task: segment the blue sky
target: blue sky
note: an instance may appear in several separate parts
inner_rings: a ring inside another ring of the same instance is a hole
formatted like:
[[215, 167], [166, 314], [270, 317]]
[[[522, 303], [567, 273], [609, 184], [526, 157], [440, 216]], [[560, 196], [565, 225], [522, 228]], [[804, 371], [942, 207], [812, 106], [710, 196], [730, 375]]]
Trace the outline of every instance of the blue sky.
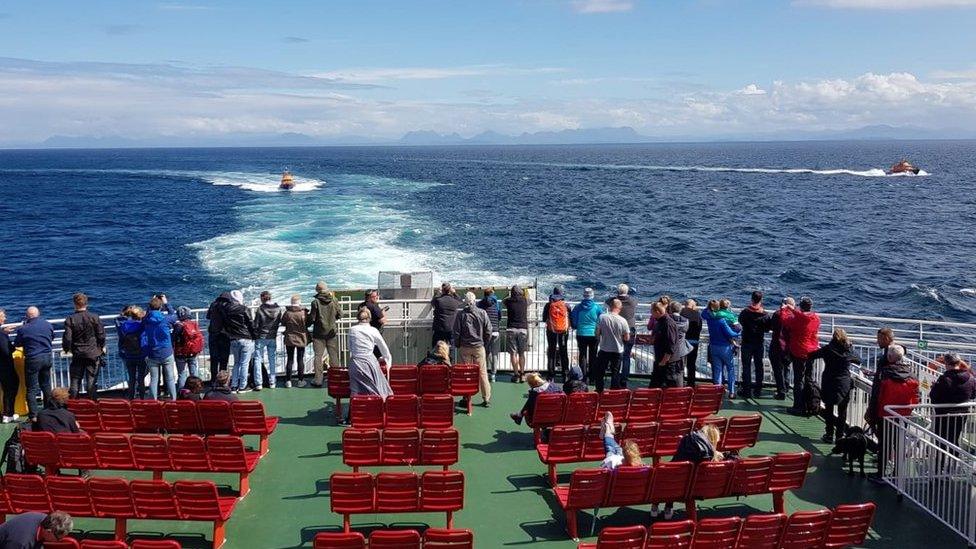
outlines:
[[9, 2], [0, 6], [0, 145], [39, 141], [51, 135], [157, 137], [300, 133], [326, 138], [347, 135], [389, 138], [417, 129], [473, 134], [487, 129], [505, 133], [628, 125], [647, 135], [712, 137], [739, 132], [840, 129], [880, 123], [937, 128], [972, 125], [976, 118], [976, 0], [547, 0], [443, 2], [252, 2]]

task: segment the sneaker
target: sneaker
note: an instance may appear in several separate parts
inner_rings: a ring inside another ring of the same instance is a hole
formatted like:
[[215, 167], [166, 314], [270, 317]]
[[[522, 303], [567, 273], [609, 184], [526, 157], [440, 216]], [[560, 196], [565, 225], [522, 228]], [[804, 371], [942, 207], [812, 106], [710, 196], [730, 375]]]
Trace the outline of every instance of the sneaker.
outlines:
[[240, 389], [236, 392], [241, 393], [247, 393], [252, 391], [252, 389], [247, 387], [245, 387]]
[[655, 503], [651, 505], [650, 514], [653, 519], [654, 518], [658, 517], [660, 513], [660, 505], [656, 503]]
[[481, 404], [481, 406], [485, 408], [489, 408], [491, 407], [491, 403], [488, 401], [483, 401]]
[[260, 386], [254, 387], [253, 391], [260, 391], [264, 389]]
[[674, 512], [673, 508], [666, 508], [663, 515], [664, 520], [670, 520], [673, 518]]
[[10, 416], [3, 416], [2, 419], [2, 423], [4, 424], [8, 424], [15, 420]]
[[786, 397], [785, 393], [783, 393], [777, 392], [774, 397], [777, 400], [781, 400], [781, 401], [786, 399]]
[[510, 414], [511, 419], [518, 425], [521, 425], [523, 419], [521, 415], [516, 413], [511, 413], [513, 414]]
[[833, 434], [827, 433], [825, 433], [821, 438], [820, 440], [825, 443], [829, 444], [833, 443], [834, 439], [834, 438]]
[[309, 383], [312, 387], [319, 388], [320, 388], [324, 385], [322, 383], [318, 383], [314, 381], [313, 381]]
[[490, 377], [490, 382], [494, 383], [496, 381], [496, 377], [495, 374], [491, 374]]
[[286, 381], [284, 387], [287, 388], [291, 388], [292, 386], [292, 382], [290, 381]]
[[307, 386], [309, 384], [304, 380], [299, 380], [297, 383], [297, 387], [302, 388]]
[[730, 393], [728, 396], [729, 401], [734, 400], [737, 398], [737, 395], [734, 393]]

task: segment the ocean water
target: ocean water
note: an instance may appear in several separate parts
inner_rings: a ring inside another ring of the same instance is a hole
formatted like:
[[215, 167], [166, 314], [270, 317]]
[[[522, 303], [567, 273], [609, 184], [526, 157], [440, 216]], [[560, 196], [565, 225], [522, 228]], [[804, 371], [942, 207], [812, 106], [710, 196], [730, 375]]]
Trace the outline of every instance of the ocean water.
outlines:
[[[0, 151], [0, 240], [2, 244], [0, 303], [17, 319], [26, 305], [39, 304], [51, 318], [69, 313], [72, 292], [87, 291], [94, 311], [108, 314], [163, 290], [179, 304], [203, 306], [222, 290], [241, 287], [251, 297], [268, 288], [283, 302], [292, 291], [307, 295], [320, 278], [335, 287], [375, 287], [378, 270], [435, 271], [436, 278], [464, 284], [562, 283], [576, 296], [585, 285], [607, 294], [620, 280], [630, 283], [642, 300], [664, 293], [701, 298], [728, 296], [741, 305], [753, 288], [763, 288], [769, 296], [808, 295], [825, 311], [973, 321], [976, 310], [976, 141], [901, 141], [508, 147], [317, 148]], [[925, 175], [890, 177], [883, 170], [904, 156], [923, 168]], [[290, 168], [299, 183], [293, 192], [279, 192], [276, 185], [284, 168]]]

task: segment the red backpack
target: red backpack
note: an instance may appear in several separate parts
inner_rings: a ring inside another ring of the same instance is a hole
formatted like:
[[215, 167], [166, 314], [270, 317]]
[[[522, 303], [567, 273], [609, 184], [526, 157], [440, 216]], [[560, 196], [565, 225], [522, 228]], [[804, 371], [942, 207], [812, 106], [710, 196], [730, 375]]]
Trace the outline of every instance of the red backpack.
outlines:
[[566, 333], [569, 328], [569, 310], [564, 300], [550, 302], [548, 312], [547, 327], [549, 331], [556, 333]]
[[174, 355], [184, 357], [195, 356], [202, 352], [204, 345], [204, 338], [196, 321], [187, 320], [181, 322], [182, 330], [178, 342], [174, 351]]

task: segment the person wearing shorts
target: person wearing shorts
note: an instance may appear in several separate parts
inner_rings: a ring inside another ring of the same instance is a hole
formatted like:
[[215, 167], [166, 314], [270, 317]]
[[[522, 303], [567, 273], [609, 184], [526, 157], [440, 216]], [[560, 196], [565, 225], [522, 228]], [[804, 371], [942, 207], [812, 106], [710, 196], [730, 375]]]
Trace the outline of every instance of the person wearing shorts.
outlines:
[[513, 370], [512, 382], [523, 383], [524, 368], [528, 343], [528, 321], [527, 317], [528, 303], [523, 290], [519, 285], [512, 285], [509, 295], [503, 302], [507, 312], [506, 339], [506, 349], [509, 355]]

